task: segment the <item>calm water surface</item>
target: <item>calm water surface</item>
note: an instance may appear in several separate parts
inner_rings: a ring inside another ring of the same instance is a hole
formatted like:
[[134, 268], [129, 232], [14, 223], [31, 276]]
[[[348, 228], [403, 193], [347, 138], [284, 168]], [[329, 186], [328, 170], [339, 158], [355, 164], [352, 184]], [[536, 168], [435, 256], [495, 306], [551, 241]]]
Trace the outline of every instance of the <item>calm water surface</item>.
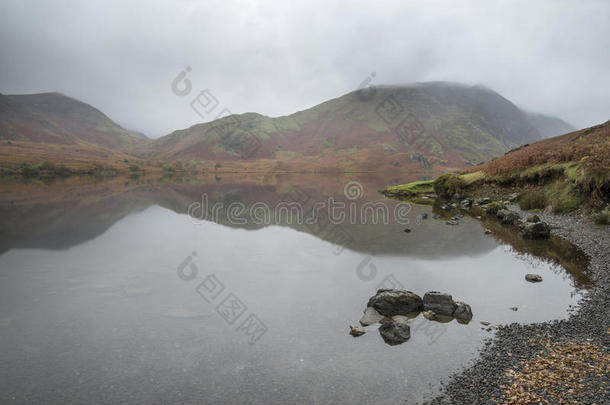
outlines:
[[[410, 224], [344, 223], [342, 239], [314, 227], [279, 220], [266, 224], [234, 224], [225, 215], [197, 225], [187, 214], [187, 207], [207, 194], [210, 202], [242, 202], [246, 208], [260, 201], [270, 206], [289, 199], [295, 187], [314, 200], [325, 201], [329, 196], [348, 203], [384, 202], [391, 213], [397, 203], [374, 192], [385, 185], [379, 178], [219, 178], [204, 180], [115, 179], [94, 184], [80, 180], [34, 185], [11, 184], [0, 187], [0, 354], [3, 366], [0, 378], [1, 403], [253, 403], [257, 404], [398, 403], [422, 401], [438, 391], [439, 381], [473, 360], [484, 339], [494, 333], [481, 330], [481, 323], [537, 322], [565, 317], [587, 283], [580, 254], [560, 241], [525, 244], [500, 227], [487, 236], [481, 223], [466, 217], [453, 227], [432, 218], [433, 207], [415, 206], [409, 213]], [[426, 321], [421, 315], [411, 321], [411, 339], [400, 346], [386, 346], [373, 325], [362, 338], [348, 335], [349, 324], [357, 324], [368, 299], [378, 286], [391, 281], [421, 295], [432, 290], [446, 292], [471, 305], [475, 318], [467, 325]], [[356, 200], [345, 199], [344, 184], [351, 179], [360, 182], [364, 194]], [[525, 283], [524, 274], [532, 272], [542, 275], [544, 283]], [[415, 220], [422, 213], [429, 213], [428, 220]], [[212, 292], [198, 288], [204, 280]], [[249, 330], [246, 320], [260, 322]]]

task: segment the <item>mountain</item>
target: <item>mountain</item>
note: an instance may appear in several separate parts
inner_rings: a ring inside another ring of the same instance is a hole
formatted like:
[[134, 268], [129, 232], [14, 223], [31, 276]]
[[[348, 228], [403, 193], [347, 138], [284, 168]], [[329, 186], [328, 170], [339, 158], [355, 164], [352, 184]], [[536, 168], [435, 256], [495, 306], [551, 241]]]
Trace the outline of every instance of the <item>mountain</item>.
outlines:
[[575, 131], [576, 128], [559, 118], [542, 114], [526, 112], [529, 121], [538, 131], [544, 138], [553, 137]]
[[291, 115], [273, 118], [255, 113], [232, 115], [177, 131], [156, 140], [148, 139], [138, 133], [124, 129], [94, 107], [58, 93], [23, 95], [0, 95], [0, 163], [14, 166], [24, 162], [37, 163], [48, 161], [80, 167], [102, 164], [126, 169], [138, 165], [145, 165], [151, 170], [165, 164], [216, 170], [221, 167], [226, 171], [372, 171], [389, 173], [408, 172], [418, 173], [424, 177], [470, 166], [500, 155], [521, 145], [539, 140], [562, 122], [558, 119], [523, 112], [507, 99], [485, 87], [442, 82], [431, 82], [400, 86], [378, 86], [355, 91]]
[[257, 161], [274, 161], [277, 168], [289, 169], [311, 167], [318, 169], [359, 170], [377, 170], [403, 168], [458, 168], [488, 160], [520, 145], [542, 139], [541, 134], [530, 122], [527, 116], [512, 103], [495, 92], [482, 86], [469, 86], [453, 83], [433, 82], [402, 86], [382, 86], [356, 91], [288, 116], [273, 118], [254, 113], [229, 116], [212, 122], [195, 125], [187, 129], [177, 131], [136, 149], [139, 156], [161, 160], [231, 162], [244, 164]]
[[139, 138], [121, 127], [97, 109], [85, 103], [58, 93], [42, 93], [27, 95], [0, 95], [0, 140], [20, 141], [69, 145], [85, 145], [111, 149], [125, 149], [139, 143]]

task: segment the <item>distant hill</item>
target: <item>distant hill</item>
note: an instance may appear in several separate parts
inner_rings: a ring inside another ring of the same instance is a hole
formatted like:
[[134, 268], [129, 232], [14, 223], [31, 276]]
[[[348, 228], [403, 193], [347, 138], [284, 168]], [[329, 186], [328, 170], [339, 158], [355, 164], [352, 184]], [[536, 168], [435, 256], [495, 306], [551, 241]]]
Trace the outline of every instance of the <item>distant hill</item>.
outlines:
[[575, 131], [576, 128], [559, 118], [541, 114], [525, 112], [531, 124], [536, 128], [543, 138], [553, 137]]
[[128, 129], [129, 132], [139, 138], [141, 138], [147, 140], [152, 139], [149, 137], [145, 134], [139, 131], [131, 129]]
[[460, 84], [435, 82], [401, 86], [381, 86], [361, 91], [356, 91], [288, 116], [273, 118], [254, 113], [249, 113], [227, 117], [174, 132], [137, 149], [139, 156], [164, 160], [198, 161], [210, 160], [219, 162], [269, 160], [280, 162], [280, 167], [293, 168], [314, 167], [319, 169], [334, 168], [341, 170], [372, 170], [417, 167], [426, 169], [430, 166], [460, 168], [490, 159], [520, 145], [541, 139], [542, 135], [518, 107], [492, 90], [479, 86], [466, 86]]
[[0, 95], [0, 140], [20, 141], [53, 144], [93, 146], [118, 150], [124, 150], [137, 144], [140, 139], [114, 122], [100, 111], [85, 103], [58, 93], [43, 93], [28, 95]]
[[0, 95], [0, 162], [10, 164], [42, 162], [46, 160], [80, 166], [96, 164], [131, 166], [145, 162], [156, 167], [167, 162], [214, 170], [222, 166], [224, 170], [287, 171], [343, 171], [418, 172], [424, 177], [474, 165], [500, 155], [521, 145], [542, 139], [544, 135], [560, 129], [563, 121], [550, 117], [525, 113], [499, 94], [485, 87], [441, 82], [431, 82], [400, 86], [380, 86], [352, 92], [291, 115], [273, 118], [255, 113], [232, 115], [210, 122], [196, 125], [153, 140], [138, 132], [124, 129], [94, 107], [58, 93], [23, 95]]

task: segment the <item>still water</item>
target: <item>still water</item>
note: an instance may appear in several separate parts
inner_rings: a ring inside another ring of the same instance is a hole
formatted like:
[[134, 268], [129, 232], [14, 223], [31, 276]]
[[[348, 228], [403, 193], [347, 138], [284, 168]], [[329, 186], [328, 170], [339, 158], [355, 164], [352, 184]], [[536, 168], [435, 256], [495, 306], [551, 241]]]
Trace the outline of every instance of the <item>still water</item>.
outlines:
[[[318, 222], [311, 225], [274, 217], [266, 224], [230, 220], [226, 212], [204, 221], [188, 216], [189, 206], [206, 196], [210, 204], [239, 202], [247, 209], [260, 202], [273, 209], [279, 202], [308, 197], [312, 201], [342, 201], [348, 204], [383, 203], [392, 214], [398, 203], [377, 193], [385, 180], [362, 176], [342, 177], [217, 177], [209, 179], [114, 179], [94, 183], [89, 180], [73, 179], [46, 184], [3, 184], [0, 188], [0, 355], [3, 366], [0, 377], [0, 403], [172, 403], [239, 404], [416, 403], [437, 394], [441, 380], [473, 360], [484, 339], [494, 333], [482, 330], [481, 320], [496, 324], [535, 322], [566, 317], [588, 283], [581, 254], [563, 241], [525, 243], [505, 228], [464, 217], [458, 226], [447, 226], [444, 219], [433, 219], [434, 207], [413, 205], [408, 212], [409, 224], [400, 223], [391, 215], [388, 221], [343, 221], [339, 237]], [[435, 289], [471, 305], [475, 317], [468, 325], [431, 322], [420, 316], [411, 320], [411, 339], [400, 346], [386, 346], [373, 324], [364, 336], [354, 338], [348, 334], [350, 324], [357, 324], [371, 294], [391, 282], [421, 295]], [[362, 186], [360, 196], [345, 196], [345, 186], [351, 180]], [[533, 285], [524, 280], [525, 273], [541, 274], [545, 281]], [[484, 225], [494, 228], [492, 234], [484, 234]]]

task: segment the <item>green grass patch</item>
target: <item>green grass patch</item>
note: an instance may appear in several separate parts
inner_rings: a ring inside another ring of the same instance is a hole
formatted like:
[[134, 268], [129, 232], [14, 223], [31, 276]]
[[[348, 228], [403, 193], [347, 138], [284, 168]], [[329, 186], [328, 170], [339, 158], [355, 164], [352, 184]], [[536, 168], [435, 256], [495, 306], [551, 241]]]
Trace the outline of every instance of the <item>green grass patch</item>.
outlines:
[[533, 189], [535, 190], [528, 191], [522, 194], [519, 198], [519, 205], [522, 210], [544, 209], [548, 204], [547, 195], [543, 189]]
[[461, 175], [460, 176], [460, 177], [465, 183], [469, 185], [474, 183], [485, 178], [485, 174], [481, 171], [476, 171], [478, 172], [469, 173]]
[[550, 202], [554, 213], [560, 213], [566, 212], [576, 208], [581, 204], [581, 200], [575, 187], [571, 182], [559, 180], [548, 187], [547, 197]]
[[428, 194], [434, 192], [433, 181], [429, 180], [430, 181], [419, 181], [406, 184], [388, 187], [383, 191], [389, 194], [394, 195], [409, 196], [415, 196], [421, 194]]
[[450, 173], [451, 174], [446, 174], [439, 177], [433, 181], [433, 187], [436, 194], [441, 197], [446, 198], [450, 198], [457, 194], [458, 195], [463, 195], [467, 187], [467, 183], [458, 175]]

